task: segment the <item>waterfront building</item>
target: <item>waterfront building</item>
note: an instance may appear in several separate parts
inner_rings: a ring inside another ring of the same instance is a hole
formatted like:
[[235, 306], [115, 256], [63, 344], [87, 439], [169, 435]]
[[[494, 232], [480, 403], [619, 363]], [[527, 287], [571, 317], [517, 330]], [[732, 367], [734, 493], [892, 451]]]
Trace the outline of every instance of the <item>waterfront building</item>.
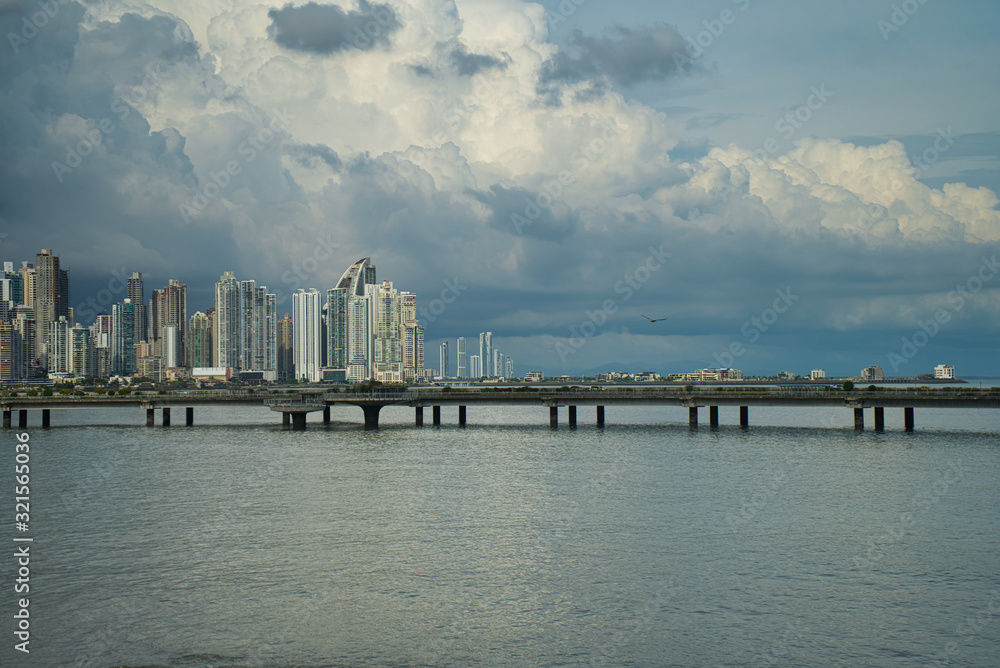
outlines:
[[448, 376], [449, 363], [448, 348], [448, 342], [443, 342], [440, 347], [440, 374], [441, 378], [447, 378]]
[[261, 372], [263, 380], [277, 380], [277, 332], [276, 295], [268, 293], [266, 286], [257, 286], [254, 279], [240, 282], [240, 323], [239, 369], [244, 372]]
[[934, 369], [934, 375], [935, 379], [955, 379], [955, 371], [953, 366], [942, 364], [936, 366]]
[[402, 302], [400, 294], [389, 281], [384, 281], [379, 287], [376, 294], [374, 354], [374, 368], [371, 377], [381, 382], [391, 382], [398, 383], [404, 381], [403, 364], [404, 359], [403, 345], [404, 329], [402, 321]]
[[482, 332], [480, 335], [480, 349], [479, 354], [482, 367], [481, 376], [494, 377], [492, 332]]
[[212, 366], [212, 338], [211, 321], [207, 314], [198, 310], [189, 320], [187, 355], [187, 366], [191, 368]]
[[504, 378], [510, 379], [515, 377], [514, 373], [514, 369], [513, 362], [511, 356], [507, 355], [505, 358], [505, 371]]
[[873, 365], [866, 368], [861, 371], [861, 379], [864, 381], [880, 381], [884, 380], [883, 370], [881, 366]]
[[21, 372], [22, 367], [20, 358], [23, 348], [19, 333], [11, 323], [0, 321], [0, 382], [7, 382], [22, 379]]
[[24, 305], [24, 279], [23, 274], [19, 271], [14, 271], [14, 262], [4, 262], [4, 267], [3, 272], [0, 277], [2, 277], [5, 288], [4, 296], [0, 298], [12, 302], [14, 306]]
[[226, 271], [215, 285], [215, 321], [213, 331], [214, 366], [235, 369], [239, 368], [240, 314], [240, 297], [239, 286], [232, 271]]
[[481, 359], [480, 355], [471, 355], [469, 365], [469, 377], [478, 381], [483, 376], [482, 369]]
[[35, 318], [35, 333], [36, 337], [35, 352], [43, 368], [49, 369], [47, 361], [49, 325], [62, 317], [69, 319], [69, 272], [61, 268], [58, 256], [53, 255], [51, 249], [43, 249], [36, 255], [33, 279], [33, 307]]
[[814, 381], [821, 381], [826, 379], [825, 370], [821, 369], [813, 369], [810, 375], [810, 379]]
[[277, 378], [280, 381], [294, 380], [293, 339], [293, 322], [289, 313], [286, 312], [283, 319], [277, 321], [277, 362], [276, 366]]
[[121, 303], [114, 304], [112, 308], [111, 337], [111, 374], [124, 376], [134, 374], [137, 369], [136, 349], [134, 343], [134, 304], [127, 298]]
[[127, 296], [135, 306], [135, 331], [134, 338], [136, 342], [145, 341], [149, 340], [148, 304], [145, 299], [144, 284], [143, 278], [141, 272], [133, 272], [131, 276], [126, 279]]
[[459, 337], [457, 341], [457, 365], [456, 378], [464, 378], [468, 377], [467, 366], [466, 341], [464, 337]]
[[68, 332], [68, 353], [69, 357], [68, 372], [79, 377], [94, 377], [94, 348], [90, 329], [76, 323]]
[[543, 372], [537, 371], [529, 371], [524, 378], [524, 382], [539, 382], [544, 381], [545, 377]]
[[300, 289], [292, 295], [293, 345], [293, 363], [295, 379], [301, 382], [319, 382], [321, 378], [321, 355], [320, 322], [321, 314], [320, 293], [315, 289], [306, 290]]

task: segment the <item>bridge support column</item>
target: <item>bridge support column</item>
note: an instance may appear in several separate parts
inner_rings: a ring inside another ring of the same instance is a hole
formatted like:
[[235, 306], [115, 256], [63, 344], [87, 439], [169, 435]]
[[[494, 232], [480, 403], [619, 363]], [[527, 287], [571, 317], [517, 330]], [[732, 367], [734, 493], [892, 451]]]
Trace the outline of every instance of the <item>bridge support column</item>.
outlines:
[[911, 407], [905, 407], [904, 410], [904, 430], [907, 432], [914, 432], [914, 409]]
[[740, 426], [743, 428], [747, 428], [749, 425], [749, 406], [740, 406]]
[[864, 415], [863, 408], [854, 408], [854, 428], [859, 431], [864, 430]]
[[710, 424], [710, 428], [718, 428], [719, 424], [719, 419], [718, 406], [709, 406]]
[[42, 409], [42, 427], [47, 428], [51, 426], [51, 413], [50, 409]]
[[689, 407], [689, 426], [694, 428], [698, 428], [698, 407], [694, 406]]
[[371, 405], [366, 405], [362, 406], [365, 420], [365, 429], [377, 429], [379, 426], [379, 413], [383, 405], [376, 404]]
[[415, 423], [417, 427], [422, 427], [424, 423], [423, 410], [423, 406], [416, 406], [415, 409]]
[[459, 425], [464, 427], [466, 424], [466, 415], [467, 417], [466, 411], [467, 407], [463, 405], [458, 406], [459, 412]]
[[323, 408], [323, 424], [330, 424], [331, 420], [331, 409], [328, 405]]
[[878, 432], [884, 431], [884, 407], [874, 407], [874, 416], [875, 430]]
[[23, 409], [19, 410], [18, 423], [19, 428], [23, 429], [27, 427], [27, 419], [28, 411]]
[[11, 429], [12, 414], [12, 410], [3, 410], [3, 429]]
[[162, 425], [165, 427], [170, 426], [170, 408], [164, 407], [162, 410]]
[[296, 412], [291, 414], [292, 420], [292, 429], [297, 431], [306, 429], [307, 412]]
[[146, 411], [146, 427], [153, 427], [155, 424], [155, 409], [149, 407]]
[[289, 427], [291, 424], [291, 413], [287, 412], [282, 412], [282, 427]]
[[440, 405], [434, 405], [432, 408], [432, 422], [434, 426], [441, 426], [441, 409]]
[[568, 406], [568, 423], [570, 427], [577, 427], [577, 406]]
[[186, 413], [186, 426], [194, 426], [194, 407], [186, 407], [185, 411]]
[[557, 428], [558, 424], [558, 406], [550, 406], [550, 428]]
[[596, 423], [598, 427], [604, 427], [605, 423], [605, 407], [601, 405], [596, 407]]

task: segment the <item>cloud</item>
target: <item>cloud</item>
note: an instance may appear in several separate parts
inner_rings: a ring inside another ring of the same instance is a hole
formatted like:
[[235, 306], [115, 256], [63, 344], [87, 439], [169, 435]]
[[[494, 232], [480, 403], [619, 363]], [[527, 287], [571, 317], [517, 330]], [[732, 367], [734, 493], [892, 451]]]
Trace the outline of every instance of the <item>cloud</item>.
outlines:
[[691, 66], [691, 57], [687, 53], [685, 40], [673, 26], [660, 24], [633, 29], [621, 26], [613, 27], [601, 36], [589, 36], [578, 30], [573, 31], [567, 39], [567, 49], [558, 51], [546, 64], [541, 74], [541, 83], [563, 82], [572, 83], [605, 78], [614, 85], [629, 88], [644, 82], [662, 80], [686, 73]]
[[502, 68], [506, 67], [506, 61], [493, 56], [480, 54], [473, 54], [468, 52], [465, 44], [460, 44], [451, 50], [449, 57], [452, 64], [461, 76], [473, 76], [485, 70], [493, 68]]
[[391, 7], [386, 4], [373, 4], [365, 0], [358, 0], [358, 10], [345, 11], [337, 5], [310, 3], [300, 6], [286, 4], [283, 8], [269, 10], [268, 15], [272, 22], [267, 33], [279, 44], [285, 48], [327, 55], [353, 48], [365, 50], [386, 46], [389, 42], [389, 36], [401, 27]]

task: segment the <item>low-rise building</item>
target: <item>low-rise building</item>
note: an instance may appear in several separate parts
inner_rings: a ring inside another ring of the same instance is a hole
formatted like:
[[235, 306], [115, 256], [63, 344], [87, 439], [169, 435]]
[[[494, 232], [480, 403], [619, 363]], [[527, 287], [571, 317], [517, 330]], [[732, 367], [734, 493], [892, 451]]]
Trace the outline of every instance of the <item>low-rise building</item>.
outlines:
[[936, 366], [934, 369], [934, 379], [955, 379], [955, 371], [953, 366], [941, 364]]

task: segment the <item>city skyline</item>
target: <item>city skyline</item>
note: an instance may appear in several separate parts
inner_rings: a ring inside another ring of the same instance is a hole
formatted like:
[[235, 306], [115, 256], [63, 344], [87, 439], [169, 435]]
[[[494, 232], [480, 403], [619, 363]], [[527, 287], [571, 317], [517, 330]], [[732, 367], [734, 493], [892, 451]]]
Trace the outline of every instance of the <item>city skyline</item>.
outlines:
[[[995, 334], [1000, 330], [1000, 210], [1000, 97], [989, 70], [1000, 49], [989, 27], [1000, 21], [1000, 6], [975, 0], [944, 4], [845, 1], [834, 7], [808, 7], [790, 0], [705, 3], [465, 1], [219, 5], [113, 0], [88, 6], [69, 1], [35, 27], [36, 5], [16, 2], [0, 13], [9, 54], [0, 70], [4, 139], [0, 146], [0, 256], [19, 261], [55, 245], [74, 282], [69, 305], [86, 324], [128, 295], [130, 275], [141, 272], [145, 290], [164, 289], [172, 276], [187, 286], [188, 303], [204, 312], [222, 270], [268, 286], [281, 316], [298, 289], [328, 289], [355, 258], [373, 256], [392, 268], [395, 281], [416, 293], [432, 356], [445, 340], [492, 331], [521, 368], [555, 374], [619, 368], [687, 369], [737, 366], [749, 374], [822, 367], [839, 376], [876, 363], [890, 375], [916, 376], [945, 361], [968, 373], [1000, 375]], [[133, 321], [138, 333], [153, 316], [140, 301]], [[648, 323], [642, 315], [670, 314], [666, 322]]]

